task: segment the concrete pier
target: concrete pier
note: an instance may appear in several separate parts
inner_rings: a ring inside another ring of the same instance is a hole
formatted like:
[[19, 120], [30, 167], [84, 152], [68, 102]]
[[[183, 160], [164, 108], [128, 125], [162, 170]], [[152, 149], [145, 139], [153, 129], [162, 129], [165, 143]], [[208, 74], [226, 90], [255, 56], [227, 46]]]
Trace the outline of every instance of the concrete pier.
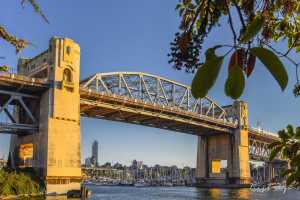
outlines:
[[230, 111], [234, 117], [238, 120], [239, 126], [233, 133], [225, 134], [215, 133], [211, 132], [198, 137], [197, 166], [196, 170], [197, 182], [198, 187], [248, 187], [251, 182], [251, 178], [249, 164], [249, 154], [248, 131], [247, 104], [244, 102], [235, 102]]
[[[64, 38], [52, 38], [49, 45], [49, 49], [37, 56], [31, 59], [20, 59], [18, 67], [18, 72], [27, 76], [31, 76], [48, 79], [51, 83], [51, 87], [47, 90], [42, 92], [39, 104], [31, 105], [30, 110], [35, 111], [33, 113], [39, 124], [39, 131], [35, 134], [22, 136], [16, 135], [11, 137], [10, 153], [15, 167], [32, 167], [44, 179], [46, 187], [47, 194], [65, 194], [71, 190], [80, 190], [81, 177], [80, 140], [80, 101], [79, 86], [80, 64], [80, 46], [71, 40]], [[17, 118], [23, 118], [22, 113], [16, 110], [15, 114]], [[19, 156], [20, 153], [26, 155], [22, 157]], [[38, 69], [35, 67], [45, 65]]]

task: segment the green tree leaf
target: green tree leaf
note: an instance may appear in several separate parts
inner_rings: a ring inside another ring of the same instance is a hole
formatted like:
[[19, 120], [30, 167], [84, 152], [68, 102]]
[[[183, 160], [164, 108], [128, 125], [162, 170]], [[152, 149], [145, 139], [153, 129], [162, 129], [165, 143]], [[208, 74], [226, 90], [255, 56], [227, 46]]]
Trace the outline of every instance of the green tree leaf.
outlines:
[[299, 141], [297, 142], [295, 142], [294, 137], [290, 140], [293, 140], [292, 144], [290, 146], [290, 152], [292, 153], [293, 157], [297, 154], [297, 151], [298, 153], [300, 149], [300, 145]]
[[281, 145], [281, 142], [280, 141], [276, 141], [268, 145], [268, 148], [271, 149], [273, 148]]
[[289, 175], [286, 181], [286, 185], [290, 185], [294, 182], [296, 177], [294, 173], [293, 173]]
[[282, 63], [276, 55], [270, 50], [266, 49], [262, 47], [255, 47], [250, 49], [251, 53], [260, 59], [260, 60], [266, 67], [276, 80], [280, 86], [282, 90], [283, 91], [286, 87], [288, 83], [288, 75], [285, 68]]
[[35, 1], [37, 0], [22, 0], [22, 4], [23, 6], [25, 2], [28, 1], [31, 5], [37, 14], [38, 13], [46, 22], [47, 23], [49, 24], [49, 22], [47, 18], [41, 10], [39, 4]]
[[299, 166], [300, 162], [300, 154], [299, 154], [294, 157], [292, 159], [290, 163], [291, 166], [296, 166], [294, 167]]
[[291, 138], [294, 136], [294, 131], [293, 126], [289, 124], [287, 127], [287, 133], [290, 139]]
[[300, 139], [300, 127], [297, 127], [295, 133], [295, 137], [296, 139]]
[[246, 43], [250, 40], [255, 36], [256, 36], [263, 26], [264, 22], [264, 17], [261, 15], [257, 15], [247, 26], [245, 32], [241, 35], [240, 39], [240, 43]]
[[180, 4], [181, 3], [177, 4], [175, 9], [177, 10], [181, 8], [183, 6]]
[[289, 156], [289, 150], [288, 146], [284, 146], [282, 149], [282, 157], [284, 158], [288, 158]]
[[1, 66], [0, 67], [0, 72], [5, 72], [9, 71], [9, 67], [5, 65]]
[[220, 47], [216, 45], [216, 47], [208, 49], [206, 52], [206, 58], [205, 62], [198, 70], [192, 82], [191, 91], [192, 91], [192, 95], [196, 98], [202, 98], [206, 96], [209, 90], [214, 84], [217, 78], [220, 71], [221, 66], [223, 62], [224, 57], [220, 57], [215, 54], [215, 49]]
[[269, 161], [275, 160], [274, 159], [281, 150], [281, 146], [278, 147], [272, 150], [269, 157]]
[[296, 45], [298, 46], [295, 46], [296, 52], [299, 53], [300, 51], [300, 45]]
[[288, 175], [294, 171], [291, 169], [286, 169], [288, 170], [283, 170], [280, 172], [280, 176], [283, 177], [287, 176]]
[[290, 138], [289, 137], [285, 130], [280, 130], [278, 133], [279, 136], [282, 141], [286, 141]]
[[226, 95], [232, 97], [230, 98], [236, 99], [240, 97], [243, 92], [245, 85], [245, 78], [241, 67], [237, 64], [232, 67], [232, 69], [228, 72], [228, 76], [225, 85], [225, 91]]

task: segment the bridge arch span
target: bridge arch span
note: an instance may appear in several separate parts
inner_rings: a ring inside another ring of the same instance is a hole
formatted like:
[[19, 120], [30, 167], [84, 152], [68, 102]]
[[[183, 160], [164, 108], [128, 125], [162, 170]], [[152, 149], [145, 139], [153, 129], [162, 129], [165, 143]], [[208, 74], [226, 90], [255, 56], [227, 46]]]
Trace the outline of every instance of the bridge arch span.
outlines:
[[141, 100], [146, 103], [150, 103], [161, 106], [186, 111], [216, 120], [220, 121], [224, 121], [229, 123], [233, 123], [229, 116], [227, 115], [226, 110], [222, 108], [219, 104], [207, 96], [200, 99], [196, 99], [192, 96], [191, 87], [163, 77], [151, 74], [140, 72], [111, 72], [107, 73], [97, 73], [80, 82], [80, 88], [86, 90], [98, 93], [123, 96], [128, 98]]

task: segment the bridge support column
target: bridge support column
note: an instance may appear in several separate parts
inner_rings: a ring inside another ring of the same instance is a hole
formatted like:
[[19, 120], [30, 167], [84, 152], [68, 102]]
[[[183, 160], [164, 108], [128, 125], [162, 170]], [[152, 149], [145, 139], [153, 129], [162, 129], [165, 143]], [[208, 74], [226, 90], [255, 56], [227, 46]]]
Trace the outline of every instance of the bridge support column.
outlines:
[[248, 134], [248, 130], [239, 129], [235, 130], [235, 131], [231, 141], [232, 151], [232, 162], [230, 162], [229, 167], [230, 171], [229, 176], [229, 181], [231, 184], [244, 185], [250, 184], [251, 180], [250, 170], [249, 159], [249, 153]]
[[239, 122], [239, 127], [231, 133], [206, 133], [198, 137], [197, 158], [197, 163], [196, 174], [198, 185], [204, 187], [245, 187], [249, 186], [251, 180], [249, 160], [249, 151], [247, 122], [247, 104], [243, 102], [235, 102], [231, 111]]
[[266, 163], [267, 168], [266, 181], [269, 182], [278, 182], [283, 181], [283, 177], [280, 176], [280, 173], [283, 169], [287, 169], [287, 163], [285, 161], [277, 160], [273, 160], [275, 161], [267, 162]]
[[208, 151], [207, 153], [208, 146], [207, 141], [207, 137], [203, 136], [198, 136], [198, 141], [197, 154], [196, 173], [197, 182], [202, 183], [204, 182], [205, 183], [208, 177], [208, 156]]
[[33, 135], [23, 137], [13, 136], [11, 142], [11, 147], [12, 159], [16, 161], [20, 160], [20, 146], [28, 144], [28, 146], [33, 152], [31, 156], [33, 169], [38, 172], [45, 183], [47, 194], [53, 193], [60, 194], [64, 194], [71, 190], [79, 190], [81, 181], [80, 121], [80, 103], [79, 84], [80, 62], [80, 49], [79, 45], [69, 39], [55, 38], [50, 39], [50, 46], [48, 50], [33, 59], [20, 60], [18, 68], [19, 72], [26, 72], [34, 66], [39, 66], [43, 62], [47, 62], [48, 68], [42, 75], [46, 74], [51, 83], [51, 87], [41, 95], [40, 104], [35, 106], [39, 108], [39, 132]]

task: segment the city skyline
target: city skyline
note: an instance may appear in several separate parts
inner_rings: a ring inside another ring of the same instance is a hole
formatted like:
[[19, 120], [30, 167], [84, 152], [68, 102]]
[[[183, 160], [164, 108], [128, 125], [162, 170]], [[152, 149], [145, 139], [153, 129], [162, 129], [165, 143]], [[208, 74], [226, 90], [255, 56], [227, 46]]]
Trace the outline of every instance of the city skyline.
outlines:
[[[139, 164], [139, 162], [143, 165], [145, 165], [149, 167], [153, 167], [156, 165], [164, 166], [168, 166], [169, 167], [174, 166], [179, 167], [176, 165], [171, 164], [163, 165], [159, 164], [161, 163], [148, 163], [148, 164], [142, 160], [139, 160], [135, 158], [133, 158], [130, 160], [126, 161], [126, 163], [123, 163], [117, 160], [103, 160], [98, 158], [101, 158], [101, 150], [100, 152], [98, 148], [98, 155], [96, 156], [97, 160], [96, 162], [99, 164], [95, 165], [93, 162], [94, 146], [95, 142], [97, 143], [98, 147], [102, 144], [98, 142], [98, 141], [94, 139], [92, 143], [90, 144], [91, 150], [92, 148], [91, 154], [86, 157], [83, 157], [82, 160], [82, 165], [84, 165], [88, 167], [92, 167], [93, 164], [93, 167], [99, 167], [104, 165], [108, 163], [110, 163], [112, 166], [116, 164], [120, 164], [124, 166], [131, 166], [132, 164], [132, 162], [137, 161]], [[185, 165], [183, 166], [182, 164], [181, 168], [187, 167], [191, 167], [192, 166]]]
[[[184, 84], [190, 85], [193, 75], [173, 70], [168, 63], [169, 44], [178, 28], [178, 18], [174, 9], [175, 5], [173, 0], [139, 3], [139, 9], [135, 9], [138, 1], [125, 2], [113, 1], [99, 3], [95, 1], [88, 4], [72, 1], [72, 8], [68, 7], [71, 1], [46, 1], [41, 4], [50, 21], [50, 25], [46, 24], [28, 7], [23, 11], [17, 1], [4, 1], [6, 8], [3, 12], [3, 23], [10, 32], [35, 43], [36, 48], [29, 47], [16, 56], [13, 48], [1, 41], [0, 55], [7, 58], [1, 62], [15, 67], [19, 56], [30, 57], [43, 51], [47, 47], [50, 36], [57, 35], [72, 38], [81, 45], [81, 78], [98, 72], [121, 71], [138, 71], [147, 72], [171, 79]], [[195, 136], [152, 128], [103, 120], [81, 118], [82, 162], [90, 153], [90, 142], [95, 139], [102, 142], [100, 163], [112, 160], [128, 164], [132, 159], [143, 160], [146, 164], [157, 163], [164, 165], [190, 166], [195, 168], [196, 160], [196, 151], [197, 137]], [[274, 80], [260, 64], [253, 73], [252, 77], [248, 79], [245, 92], [241, 99], [249, 102], [249, 110], [250, 124], [255, 125], [259, 120], [262, 124], [263, 128], [274, 131], [285, 128], [287, 124], [299, 125], [298, 114], [300, 106], [299, 99], [295, 99], [292, 94], [294, 79], [294, 69], [288, 68], [290, 80], [287, 90], [282, 93]], [[226, 67], [223, 67], [220, 77], [209, 95], [221, 105], [227, 105], [232, 103], [231, 99], [225, 96], [223, 89], [223, 85], [226, 75]], [[9, 143], [9, 135], [0, 135], [0, 158], [8, 153]], [[210, 38], [210, 42], [225, 42], [232, 39], [225, 35], [215, 31]], [[83, 13], [79, 17], [74, 13]], [[226, 27], [221, 30], [226, 33]], [[209, 41], [204, 47], [209, 47]]]
[[[82, 146], [82, 164], [86, 160], [84, 159], [91, 156], [91, 147], [96, 135], [99, 141], [103, 141], [98, 145], [101, 146], [99, 165], [102, 165], [107, 162], [115, 163], [118, 162], [126, 165], [130, 165], [132, 160], [143, 160], [145, 164], [150, 165], [159, 164], [168, 166], [175, 165], [181, 167], [187, 166], [191, 167], [195, 167], [196, 163], [196, 154], [197, 136], [189, 135], [182, 133], [178, 133], [171, 131], [166, 131], [147, 127], [143, 127], [144, 134], [138, 135], [135, 134], [136, 125], [120, 123], [111, 121], [83, 118], [82, 121], [81, 134], [86, 136], [81, 138]], [[114, 140], [116, 134], [117, 135], [115, 127], [117, 127], [122, 125], [122, 129], [125, 134], [119, 136], [121, 142]], [[182, 157], [184, 156], [188, 157], [187, 161], [177, 161], [178, 157]], [[97, 134], [100, 126], [106, 135]], [[172, 145], [175, 140], [179, 148], [174, 149]], [[137, 143], [142, 139], [149, 141], [146, 143]], [[93, 128], [88, 129], [89, 124], [93, 122]], [[192, 142], [195, 148], [188, 148]], [[157, 144], [156, 150], [152, 148], [153, 144]], [[168, 156], [168, 160], [160, 159]], [[111, 134], [107, 134], [107, 131], [111, 131]], [[103, 139], [105, 138], [109, 141], [107, 142]], [[115, 149], [111, 147], [115, 145]], [[143, 148], [143, 152], [139, 150]], [[86, 123], [87, 120], [90, 123]]]

